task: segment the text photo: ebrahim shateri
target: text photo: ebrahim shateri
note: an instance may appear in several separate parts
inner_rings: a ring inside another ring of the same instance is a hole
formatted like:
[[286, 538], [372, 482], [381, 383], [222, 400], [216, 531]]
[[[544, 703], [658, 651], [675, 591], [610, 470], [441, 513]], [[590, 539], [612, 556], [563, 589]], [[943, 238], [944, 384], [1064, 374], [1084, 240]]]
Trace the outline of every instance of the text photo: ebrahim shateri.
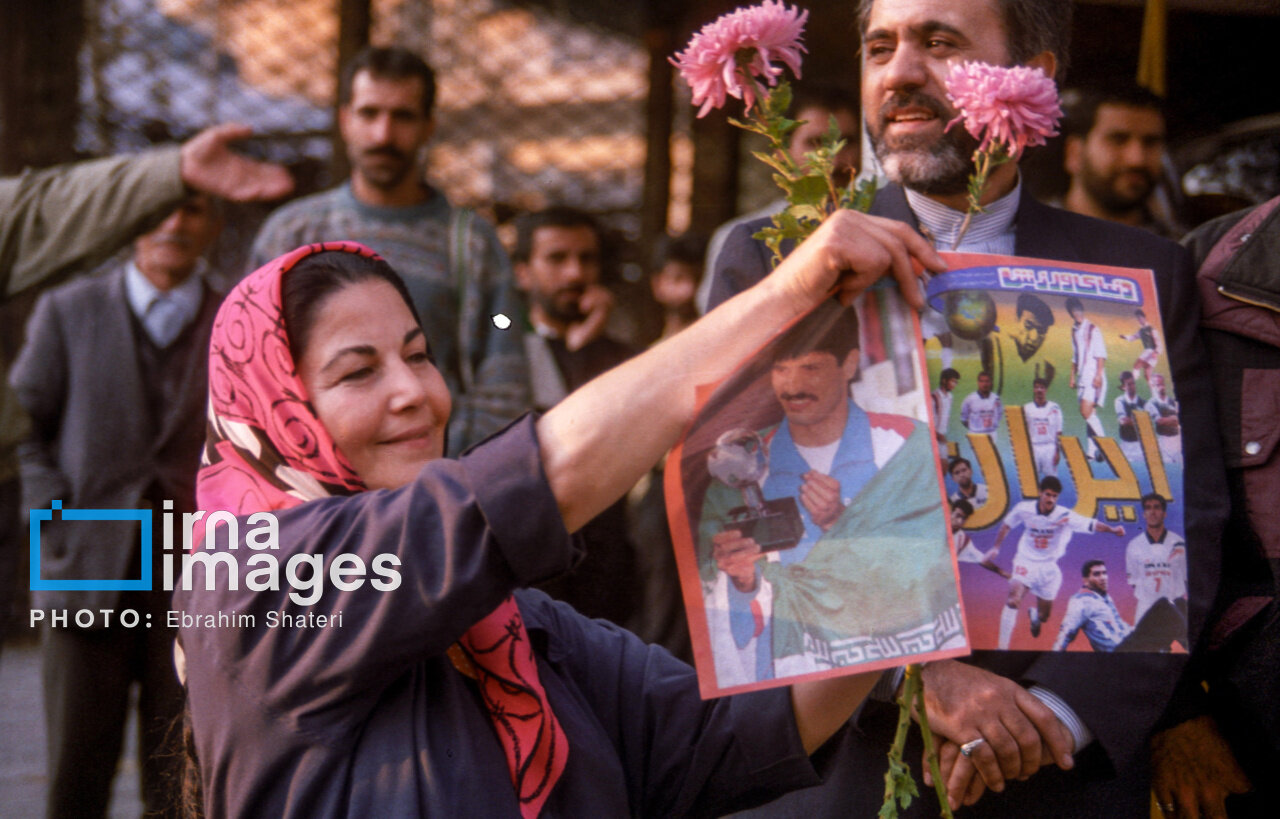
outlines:
[[1183, 467], [1178, 409], [1151, 272], [979, 254], [948, 254], [949, 271], [930, 282], [924, 333], [963, 595], [975, 649], [1182, 652], [1187, 650], [1187, 549], [1184, 539]]
[[954, 558], [948, 543], [946, 508], [929, 421], [927, 382], [916, 319], [893, 289], [870, 289], [849, 308], [829, 300], [760, 350], [710, 393], [672, 458], [680, 469], [667, 471], [667, 498], [702, 693], [709, 696], [968, 653]]

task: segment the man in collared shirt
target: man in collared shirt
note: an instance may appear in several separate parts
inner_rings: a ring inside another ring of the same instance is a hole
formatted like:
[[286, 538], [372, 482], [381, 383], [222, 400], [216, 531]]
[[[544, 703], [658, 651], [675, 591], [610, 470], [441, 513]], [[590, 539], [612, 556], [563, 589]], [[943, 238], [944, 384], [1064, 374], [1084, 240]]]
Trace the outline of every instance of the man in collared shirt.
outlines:
[[[89, 624], [45, 628], [43, 654], [49, 763], [48, 816], [105, 815], [133, 685], [139, 683], [141, 793], [148, 815], [168, 815], [177, 778], [174, 761], [180, 757], [171, 729], [182, 708], [182, 694], [172, 666], [173, 630], [165, 627], [170, 598], [159, 582], [163, 512], [178, 515], [195, 510], [195, 475], [204, 441], [208, 346], [213, 320], [222, 297], [205, 284], [203, 255], [221, 230], [220, 208], [207, 194], [189, 197], [155, 229], [136, 240], [133, 257], [100, 276], [81, 279], [43, 294], [28, 325], [27, 341], [11, 371], [11, 385], [32, 420], [32, 434], [18, 449], [26, 508], [152, 509], [151, 590], [59, 589], [34, 591], [37, 608], [97, 611]], [[143, 553], [134, 524], [65, 522], [58, 513], [41, 527], [40, 570], [45, 579], [118, 581], [141, 577]], [[145, 619], [146, 627], [129, 627], [106, 613], [130, 611]]]

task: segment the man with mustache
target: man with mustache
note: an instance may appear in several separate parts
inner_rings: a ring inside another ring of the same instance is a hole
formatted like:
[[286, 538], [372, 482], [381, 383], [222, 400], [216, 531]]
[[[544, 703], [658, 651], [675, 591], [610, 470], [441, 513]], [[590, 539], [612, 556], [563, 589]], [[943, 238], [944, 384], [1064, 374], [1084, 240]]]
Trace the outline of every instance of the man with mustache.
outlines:
[[1102, 88], [1064, 92], [1066, 114], [1062, 127], [1064, 139], [1064, 167], [1072, 180], [1061, 205], [1070, 211], [1149, 230], [1167, 238], [1178, 239], [1183, 229], [1152, 211], [1151, 198], [1162, 176], [1162, 161], [1165, 147], [1166, 125], [1161, 98], [1136, 84], [1125, 83]]
[[[850, 394], [860, 363], [861, 338], [857, 311], [829, 302], [784, 336], [770, 352], [769, 383], [782, 415], [779, 423], [759, 434], [767, 448], [767, 473], [759, 481], [760, 494], [766, 501], [793, 498], [804, 532], [792, 547], [766, 549], [739, 515], [744, 499], [742, 492], [715, 481], [707, 491], [699, 521], [699, 551], [708, 624], [718, 684], [724, 688], [793, 675], [818, 672], [876, 658], [887, 644], [906, 654], [939, 647], [950, 638], [962, 639], [958, 625], [959, 610], [939, 490], [919, 478], [919, 458], [933, 459], [928, 426], [907, 416], [863, 410]], [[898, 526], [905, 521], [920, 522], [869, 538], [878, 525]], [[856, 601], [842, 594], [856, 589]]]
[[[1172, 696], [1186, 661], [1181, 655], [1099, 657], [1079, 652], [1056, 653], [979, 651], [966, 660], [928, 663], [923, 675], [930, 726], [943, 738], [940, 753], [950, 802], [976, 805], [975, 816], [1095, 816], [1101, 804], [1111, 816], [1145, 815], [1151, 784], [1145, 763], [1145, 739]], [[892, 183], [881, 190], [865, 223], [872, 230], [885, 218], [924, 228], [939, 249], [951, 249], [964, 219], [974, 141], [962, 127], [945, 128], [956, 115], [947, 101], [944, 83], [948, 70], [961, 60], [1038, 67], [1056, 76], [1068, 53], [1072, 4], [1051, 0], [861, 0], [859, 7], [863, 46], [862, 97], [866, 124], [876, 155]], [[1183, 401], [1183, 452], [1198, 485], [1186, 508], [1192, 641], [1197, 637], [1216, 589], [1226, 492], [1205, 355], [1194, 327], [1196, 296], [1188, 257], [1183, 249], [1152, 234], [1041, 205], [1022, 188], [1017, 162], [1009, 162], [992, 171], [980, 199], [984, 211], [976, 214], [957, 249], [1150, 269], [1154, 272], [1174, 384]], [[882, 758], [896, 727], [897, 706], [888, 699], [868, 704], [845, 735], [825, 787], [784, 797], [761, 813], [808, 816], [846, 815], [850, 804], [877, 804], [883, 797]], [[741, 226], [719, 257], [712, 292], [725, 298], [764, 277], [769, 269], [769, 250], [750, 238], [762, 223]], [[922, 794], [903, 815], [938, 815], [937, 799], [921, 785]], [[911, 738], [907, 752], [919, 760], [920, 744]]]
[[[172, 665], [173, 630], [165, 627], [171, 593], [161, 590], [162, 513], [178, 515], [195, 511], [195, 476], [204, 442], [208, 347], [214, 317], [222, 297], [207, 285], [204, 255], [222, 229], [221, 208], [206, 194], [192, 195], [150, 232], [135, 240], [133, 257], [95, 277], [85, 277], [41, 295], [27, 327], [27, 340], [10, 373], [10, 384], [32, 423], [32, 433], [18, 449], [24, 508], [152, 509], [151, 590], [58, 589], [33, 591], [36, 608], [97, 612], [91, 624], [52, 625], [43, 632], [43, 673], [49, 755], [48, 816], [105, 815], [124, 733], [132, 684], [138, 683], [140, 793], [148, 816], [173, 816], [179, 755], [171, 728], [182, 711], [182, 693]], [[41, 527], [39, 566], [42, 578], [59, 581], [120, 581], [141, 578], [143, 567], [136, 524], [113, 521], [68, 523], [58, 513]], [[102, 613], [130, 610], [147, 623], [132, 628]]]
[[339, 88], [339, 126], [352, 170], [348, 182], [334, 189], [297, 200], [277, 210], [262, 227], [251, 254], [252, 269], [303, 244], [331, 240], [355, 240], [376, 250], [405, 278], [438, 366], [456, 400], [449, 427], [447, 454], [451, 456], [501, 428], [526, 408], [530, 394], [519, 332], [510, 324], [523, 312], [507, 258], [491, 226], [469, 209], [453, 207], [442, 193], [425, 183], [424, 151], [435, 127], [432, 111], [435, 95], [434, 72], [421, 58], [406, 49], [370, 47], [358, 54], [343, 70]]
[[[613, 296], [601, 283], [605, 249], [604, 232], [591, 215], [573, 208], [557, 206], [519, 218], [513, 257], [515, 280], [528, 299], [530, 331], [524, 333], [523, 345], [529, 368], [534, 410], [545, 411], [586, 382], [633, 356], [637, 351], [603, 334], [614, 303]], [[592, 520], [582, 530], [587, 555], [573, 571], [540, 586], [546, 593], [569, 602], [586, 615], [607, 619], [624, 626], [636, 626], [644, 589], [635, 547], [630, 537], [626, 502], [623, 498]]]

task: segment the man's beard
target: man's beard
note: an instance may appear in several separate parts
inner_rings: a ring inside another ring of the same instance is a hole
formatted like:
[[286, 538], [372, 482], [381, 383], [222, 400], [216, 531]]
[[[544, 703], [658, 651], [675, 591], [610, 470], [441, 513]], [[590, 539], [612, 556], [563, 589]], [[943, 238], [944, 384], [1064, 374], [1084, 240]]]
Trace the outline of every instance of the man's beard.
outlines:
[[585, 316], [581, 309], [580, 304], [585, 288], [578, 286], [569, 286], [547, 293], [537, 292], [533, 294], [533, 299], [547, 316], [560, 323], [571, 324], [581, 321]]
[[939, 195], [952, 195], [966, 193], [970, 174], [974, 171], [972, 156], [979, 143], [958, 123], [931, 144], [919, 139], [899, 137], [891, 146], [885, 137], [889, 109], [911, 106], [927, 108], [945, 123], [955, 116], [935, 99], [923, 94], [900, 93], [882, 106], [874, 122], [868, 122], [868, 129], [875, 154], [889, 179], [901, 185], [924, 194]]
[[[1145, 168], [1129, 168], [1112, 175], [1099, 174], [1089, 162], [1085, 160], [1081, 167], [1081, 182], [1088, 195], [1106, 212], [1119, 215], [1131, 212], [1143, 205], [1155, 187], [1156, 181]], [[1115, 182], [1121, 173], [1139, 173], [1146, 184], [1140, 193], [1131, 195], [1118, 192], [1115, 187]]]
[[[371, 186], [383, 190], [395, 189], [414, 169], [414, 160], [392, 146], [379, 146], [374, 148], [367, 149], [352, 158], [352, 163], [365, 181]], [[372, 162], [368, 160], [380, 157], [385, 159], [380, 162]]]

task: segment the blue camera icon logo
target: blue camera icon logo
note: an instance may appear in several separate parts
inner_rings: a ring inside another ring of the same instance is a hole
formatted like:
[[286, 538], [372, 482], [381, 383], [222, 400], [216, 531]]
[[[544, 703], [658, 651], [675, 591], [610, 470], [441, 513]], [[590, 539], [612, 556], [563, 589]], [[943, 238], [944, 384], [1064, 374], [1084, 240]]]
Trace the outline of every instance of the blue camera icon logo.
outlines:
[[[152, 510], [110, 509], [63, 509], [62, 500], [52, 500], [49, 509], [30, 509], [30, 589], [34, 591], [57, 590], [98, 591], [148, 591], [152, 589]], [[64, 521], [90, 522], [95, 521], [136, 521], [140, 523], [141, 575], [140, 579], [46, 579], [41, 577], [41, 522], [53, 520], [55, 511], [60, 513], [59, 518]]]

